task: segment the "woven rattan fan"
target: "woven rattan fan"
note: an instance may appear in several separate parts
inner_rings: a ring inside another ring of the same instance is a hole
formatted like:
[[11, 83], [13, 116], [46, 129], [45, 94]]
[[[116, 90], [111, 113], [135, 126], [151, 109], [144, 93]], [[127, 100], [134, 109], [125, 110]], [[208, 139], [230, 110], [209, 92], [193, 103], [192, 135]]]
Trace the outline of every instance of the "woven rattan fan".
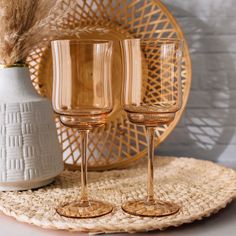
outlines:
[[[90, 1], [77, 1], [76, 7], [73, 7], [67, 17], [63, 19], [63, 23], [60, 22], [61, 27], [70, 27], [70, 28], [87, 25], [99, 27], [105, 29], [103, 35], [97, 32], [91, 33], [85, 32], [80, 34], [80, 38], [103, 38], [117, 40], [115, 44], [113, 66], [113, 78], [114, 110], [109, 119], [109, 121], [104, 127], [96, 129], [90, 134], [88, 147], [89, 157], [89, 169], [101, 170], [115, 168], [121, 168], [142, 157], [146, 154], [146, 143], [145, 128], [128, 123], [120, 105], [120, 94], [122, 79], [122, 65], [118, 40], [129, 38], [178, 38], [183, 39], [182, 31], [171, 14], [160, 1], [150, 0], [138, 1], [124, 0], [120, 1], [114, 0], [92, 0]], [[30, 66], [32, 82], [39, 94], [51, 98], [52, 84], [52, 60], [50, 46], [40, 47], [28, 56], [28, 61]], [[76, 169], [80, 162], [80, 142], [77, 130], [65, 127], [60, 122], [56, 116], [55, 120], [58, 132], [59, 139], [62, 146], [65, 165], [72, 169]], [[191, 64], [187, 45], [185, 42], [184, 54], [182, 66], [183, 102], [183, 108], [176, 116], [175, 120], [168, 126], [161, 126], [156, 129], [156, 146], [166, 138], [174, 128], [179, 120], [187, 101], [190, 88], [191, 78]], [[55, 16], [62, 13], [73, 1], [67, 0], [63, 0], [61, 6], [60, 12], [55, 12]], [[150, 84], [150, 91], [156, 92], [157, 83]], [[56, 21], [51, 24], [60, 24]]]

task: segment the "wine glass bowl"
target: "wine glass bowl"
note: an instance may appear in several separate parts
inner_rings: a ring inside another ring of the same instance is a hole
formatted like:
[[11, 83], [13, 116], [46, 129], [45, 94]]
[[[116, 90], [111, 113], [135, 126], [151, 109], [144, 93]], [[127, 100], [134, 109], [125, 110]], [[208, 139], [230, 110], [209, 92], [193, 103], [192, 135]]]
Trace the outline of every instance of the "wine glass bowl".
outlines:
[[123, 89], [123, 109], [127, 112], [128, 118], [131, 122], [138, 124], [142, 124], [146, 126], [154, 126], [171, 123], [174, 120], [175, 114], [181, 107], [182, 99], [180, 72], [181, 68], [182, 46], [182, 40], [166, 39], [128, 39], [121, 42], [123, 60], [124, 62], [125, 78]]
[[110, 213], [113, 208], [110, 203], [89, 199], [88, 195], [87, 180], [87, 144], [88, 134], [93, 128], [101, 126], [105, 124], [108, 116], [112, 111], [113, 105], [111, 83], [111, 67], [112, 45], [112, 41], [104, 40], [56, 40], [51, 43], [52, 47], [53, 63], [53, 89], [52, 98], [54, 111], [58, 114], [61, 122], [66, 126], [78, 129], [80, 133], [81, 141], [81, 195], [79, 200], [60, 205], [56, 210], [62, 216], [74, 218], [90, 218], [104, 215]]
[[179, 206], [174, 203], [166, 202], [156, 199], [154, 192], [153, 180], [154, 178], [153, 167], [155, 126], [170, 124], [174, 120], [176, 112], [181, 109], [182, 101], [181, 72], [181, 63], [183, 43], [181, 40], [173, 39], [128, 39], [121, 42], [122, 54], [124, 70], [124, 79], [122, 93], [122, 102], [123, 108], [127, 115], [129, 121], [137, 125], [144, 125], [147, 132], [148, 154], [148, 175], [147, 198], [143, 200], [130, 201], [123, 204], [122, 209], [130, 214], [144, 216], [161, 216], [173, 214], [179, 210]]
[[56, 40], [52, 42], [54, 66], [53, 92], [52, 96], [54, 111], [59, 114], [62, 123], [67, 126], [76, 128], [80, 130], [89, 129], [105, 124], [108, 116], [112, 110], [113, 103], [112, 102], [111, 79], [111, 64], [112, 42], [104, 40]]

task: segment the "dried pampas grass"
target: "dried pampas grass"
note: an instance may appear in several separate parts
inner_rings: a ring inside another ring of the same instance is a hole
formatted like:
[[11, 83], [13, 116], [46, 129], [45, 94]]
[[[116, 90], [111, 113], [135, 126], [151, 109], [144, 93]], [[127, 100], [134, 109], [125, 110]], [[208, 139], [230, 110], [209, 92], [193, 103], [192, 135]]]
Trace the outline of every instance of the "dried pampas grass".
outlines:
[[[69, 1], [70, 4], [67, 4], [67, 9], [64, 8], [63, 15], [56, 14], [57, 10], [61, 7], [62, 1], [60, 0], [0, 0], [0, 20], [1, 24], [0, 31], [0, 64], [7, 64], [24, 63], [31, 50], [41, 43], [47, 41], [73, 35], [79, 37], [79, 33], [85, 32], [89, 33], [94, 31], [105, 32], [105, 29], [94, 26], [78, 26], [66, 29], [60, 26], [60, 22], [63, 26], [63, 21], [67, 16], [72, 8], [76, 6], [76, 1]], [[57, 22], [57, 24], [50, 24], [53, 22]]]
[[42, 19], [46, 18], [50, 11], [53, 6], [54, 1], [48, 0], [44, 1], [36, 0], [0, 0], [0, 20], [1, 24], [0, 31], [0, 64], [12, 64], [23, 61], [25, 59], [25, 55], [22, 55], [22, 50], [29, 44], [28, 40], [29, 38], [25, 35], [29, 31], [33, 29]]

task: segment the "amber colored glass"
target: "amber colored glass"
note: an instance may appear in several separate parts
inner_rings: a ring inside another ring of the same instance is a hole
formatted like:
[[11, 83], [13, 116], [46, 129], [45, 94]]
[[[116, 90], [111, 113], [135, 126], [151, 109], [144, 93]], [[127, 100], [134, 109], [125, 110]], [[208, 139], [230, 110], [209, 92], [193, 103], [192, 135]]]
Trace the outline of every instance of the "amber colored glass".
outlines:
[[67, 203], [58, 207], [57, 212], [61, 215], [68, 217], [79, 218], [89, 218], [104, 215], [112, 211], [112, 205], [108, 203], [89, 199], [87, 185], [87, 157], [86, 153], [88, 132], [95, 127], [101, 126], [105, 124], [107, 117], [112, 110], [113, 103], [112, 100], [111, 77], [111, 68], [112, 42], [105, 40], [56, 40], [51, 42], [53, 58], [53, 107], [55, 112], [59, 114], [60, 120], [65, 126], [76, 128], [80, 131], [81, 137], [81, 195], [78, 201]]
[[153, 184], [154, 178], [153, 167], [155, 126], [169, 124], [174, 120], [175, 114], [181, 107], [182, 98], [181, 79], [181, 63], [183, 42], [181, 40], [169, 39], [128, 39], [121, 42], [122, 54], [124, 66], [124, 78], [122, 94], [122, 105], [127, 114], [129, 121], [138, 125], [143, 125], [146, 127], [148, 148], [148, 170], [147, 193], [147, 198], [139, 200], [131, 201], [124, 203], [122, 207], [124, 211], [134, 215], [147, 216], [161, 216], [173, 214], [179, 210], [179, 206], [175, 203], [160, 201], [155, 197]]

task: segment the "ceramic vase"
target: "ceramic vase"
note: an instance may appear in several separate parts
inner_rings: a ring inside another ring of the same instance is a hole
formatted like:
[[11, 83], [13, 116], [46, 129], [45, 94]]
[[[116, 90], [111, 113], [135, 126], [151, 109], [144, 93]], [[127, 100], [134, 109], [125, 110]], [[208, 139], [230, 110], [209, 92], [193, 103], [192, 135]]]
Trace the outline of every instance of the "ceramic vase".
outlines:
[[45, 98], [38, 95], [31, 83], [29, 69], [25, 67], [0, 68], [0, 190], [4, 191], [9, 190], [23, 190], [41, 187], [53, 181], [55, 177], [63, 170], [63, 165], [61, 149], [58, 140], [55, 124], [53, 120], [53, 113], [51, 103]]

